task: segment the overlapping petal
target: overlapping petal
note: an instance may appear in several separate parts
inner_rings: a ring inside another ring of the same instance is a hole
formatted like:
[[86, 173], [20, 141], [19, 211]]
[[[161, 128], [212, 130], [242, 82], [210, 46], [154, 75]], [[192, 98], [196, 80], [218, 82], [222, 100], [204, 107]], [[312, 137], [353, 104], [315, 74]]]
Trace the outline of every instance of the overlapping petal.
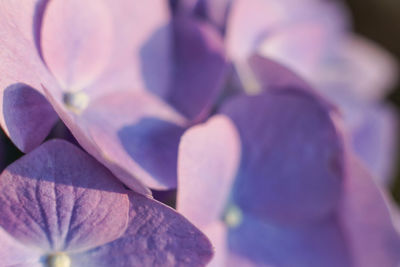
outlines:
[[[184, 265], [197, 266], [204, 266], [212, 257], [211, 245], [205, 236], [184, 218], [173, 210], [149, 198], [127, 190], [123, 186], [111, 173], [90, 156], [67, 142], [59, 140], [53, 140], [42, 145], [7, 168], [0, 176], [1, 203], [0, 228], [1, 241], [0, 252], [3, 263], [19, 266], [40, 266], [54, 257], [61, 257], [62, 262], [67, 262], [74, 266], [178, 266]], [[17, 254], [12, 251], [18, 250]]]

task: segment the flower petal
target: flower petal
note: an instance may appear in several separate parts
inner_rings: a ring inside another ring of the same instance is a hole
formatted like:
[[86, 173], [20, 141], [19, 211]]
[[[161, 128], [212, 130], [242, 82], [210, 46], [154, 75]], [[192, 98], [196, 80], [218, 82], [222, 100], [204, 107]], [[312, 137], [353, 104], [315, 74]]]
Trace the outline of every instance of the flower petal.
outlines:
[[102, 167], [93, 159], [79, 149], [64, 141], [54, 140], [44, 144], [6, 168], [0, 178], [0, 225], [13, 237], [24, 244], [50, 251], [70, 250], [74, 251], [91, 248], [112, 241], [121, 235], [126, 228], [128, 217], [128, 198], [122, 185], [115, 180], [109, 171]]
[[18, 148], [24, 152], [29, 152], [41, 144], [48, 134], [58, 119], [58, 116], [44, 96], [34, 89], [24, 84], [15, 84], [5, 89], [3, 97], [3, 114], [9, 135], [11, 136], [14, 143]]
[[59, 0], [53, 0], [48, 2], [44, 13], [41, 37], [41, 47], [44, 59], [47, 65], [64, 89], [71, 90], [78, 90], [91, 83], [103, 70], [108, 62], [111, 51], [112, 41], [113, 36], [112, 33], [113, 27], [111, 15], [103, 1], [93, 0], [80, 1], [76, 0], [65, 1]]
[[213, 104], [222, 91], [226, 72], [226, 63], [223, 48], [223, 44], [222, 39], [214, 29], [206, 24], [187, 17], [176, 18], [175, 24], [175, 36], [174, 57], [175, 61], [173, 82], [166, 99], [170, 103], [180, 112], [193, 121], [201, 119], [208, 114]]
[[[248, 266], [300, 266], [298, 267], [319, 266], [334, 267], [339, 266], [348, 267], [352, 266], [350, 256], [346, 249], [345, 238], [336, 220], [330, 218], [320, 222], [304, 226], [288, 227], [278, 224], [270, 224], [250, 217], [246, 217], [241, 225], [230, 230], [228, 238], [230, 253], [241, 257], [248, 262]], [[235, 266], [236, 262], [229, 262], [230, 266]]]
[[226, 117], [222, 115], [216, 115], [210, 119], [207, 123], [190, 128], [182, 137], [179, 150], [178, 167], [178, 181], [177, 210], [189, 219], [197, 226], [204, 227], [213, 222], [220, 219], [228, 202], [232, 184], [239, 164], [240, 156], [240, 142], [238, 134], [232, 122]]
[[54, 108], [80, 144], [91, 154], [106, 166], [128, 186], [137, 192], [149, 195], [149, 191], [144, 185], [156, 189], [168, 189], [176, 187], [176, 164], [179, 139], [186, 123], [185, 119], [156, 97], [145, 92], [135, 92], [129, 90], [125, 91], [118, 91], [90, 100], [88, 105], [80, 114], [70, 110], [63, 104], [61, 99], [54, 98], [49, 93], [47, 96]]
[[147, 197], [132, 193], [130, 197], [131, 208], [129, 225], [124, 235], [120, 238], [108, 244], [83, 253], [72, 255], [72, 263], [78, 266], [145, 266], [205, 266], [210, 260], [213, 254], [210, 242], [203, 234], [184, 218], [172, 209]]
[[354, 262], [356, 266], [363, 266], [367, 267], [380, 266], [398, 266], [400, 259], [400, 237], [394, 226], [389, 212], [389, 208], [384, 199], [382, 194], [372, 179], [369, 174], [356, 157], [349, 153], [348, 161], [344, 194], [339, 210], [340, 218], [345, 233], [347, 237]]
[[[31, 87], [40, 92], [42, 89], [42, 84], [54, 86], [55, 82], [46, 68], [41, 59], [36, 44], [38, 36], [36, 30], [42, 9], [42, 1], [29, 0], [24, 2], [16, 1], [1, 1], [0, 6], [0, 71], [1, 75], [0, 84], [0, 123], [3, 129], [13, 142], [22, 150], [26, 152], [32, 149], [43, 141], [56, 117], [56, 115], [38, 93], [33, 92], [28, 94], [27, 90], [19, 88], [22, 87]], [[25, 104], [33, 104], [39, 109], [36, 114], [29, 114], [32, 110], [32, 106]], [[37, 115], [40, 113], [42, 121], [38, 120]], [[26, 97], [26, 100], [20, 97]], [[10, 106], [13, 108], [11, 112]], [[31, 120], [29, 123], [24, 123]]]
[[253, 96], [238, 96], [223, 106], [222, 113], [228, 115], [234, 122], [239, 131], [242, 143], [242, 161], [233, 191], [233, 198], [242, 209], [257, 217], [290, 224], [313, 220], [324, 217], [334, 212], [340, 197], [343, 173], [343, 157], [341, 140], [338, 136], [330, 116], [329, 109], [313, 95], [299, 90], [280, 89]]

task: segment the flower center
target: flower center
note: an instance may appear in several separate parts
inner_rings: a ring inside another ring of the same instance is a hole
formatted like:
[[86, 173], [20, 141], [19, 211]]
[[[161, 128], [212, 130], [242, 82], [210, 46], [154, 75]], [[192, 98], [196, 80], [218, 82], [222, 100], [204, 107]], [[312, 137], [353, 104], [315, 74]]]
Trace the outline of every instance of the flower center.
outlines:
[[79, 91], [77, 92], [68, 92], [64, 93], [63, 97], [63, 101], [66, 107], [73, 112], [79, 114], [88, 106], [89, 102], [89, 97], [86, 93]]
[[228, 206], [228, 207], [223, 218], [223, 219], [227, 226], [232, 228], [236, 227], [241, 224], [241, 223], [243, 219], [243, 215], [241, 209], [235, 205], [232, 204]]
[[47, 267], [70, 267], [71, 265], [71, 261], [68, 255], [62, 252], [56, 252], [58, 253], [51, 254], [46, 258]]

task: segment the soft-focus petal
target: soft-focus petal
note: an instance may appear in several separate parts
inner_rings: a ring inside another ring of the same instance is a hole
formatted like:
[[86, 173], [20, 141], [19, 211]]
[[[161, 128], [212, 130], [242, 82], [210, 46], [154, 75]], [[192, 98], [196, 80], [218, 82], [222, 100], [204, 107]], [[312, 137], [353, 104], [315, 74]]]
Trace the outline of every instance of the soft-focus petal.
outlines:
[[398, 115], [395, 110], [388, 106], [380, 106], [376, 105], [362, 110], [362, 117], [356, 125], [351, 125], [352, 137], [352, 142], [354, 150], [359, 157], [369, 169], [372, 175], [383, 184], [389, 184], [393, 178], [397, 148], [398, 117]]
[[[323, 267], [351, 266], [350, 261], [350, 256], [346, 250], [345, 241], [345, 237], [341, 231], [340, 226], [328, 216], [328, 219], [304, 226], [299, 225], [291, 227], [287, 227], [277, 224], [272, 224], [249, 217], [245, 217], [242, 224], [236, 228], [230, 229], [228, 239], [231, 254], [235, 254], [248, 260], [248, 266], [283, 266], [314, 267], [325, 266]], [[242, 266], [234, 261], [230, 261], [228, 266]]]
[[28, 153], [42, 143], [58, 119], [57, 115], [50, 104], [42, 94], [25, 84], [15, 84], [5, 89], [3, 97], [3, 111], [4, 120], [7, 126], [8, 132], [16, 146], [21, 150]]
[[344, 232], [347, 237], [349, 246], [355, 266], [369, 267], [380, 266], [398, 266], [400, 259], [400, 238], [394, 227], [388, 208], [381, 193], [369, 174], [359, 161], [359, 160], [351, 155], [349, 155], [346, 173], [344, 196], [339, 209], [340, 219]]
[[239, 131], [242, 143], [242, 160], [239, 172], [233, 191], [233, 197], [238, 206], [257, 217], [278, 222], [290, 224], [314, 220], [327, 216], [334, 211], [340, 197], [343, 172], [342, 146], [330, 117], [329, 109], [314, 96], [299, 90], [282, 89], [270, 91], [256, 96], [238, 96], [223, 106], [222, 112], [232, 119]]
[[215, 30], [205, 23], [186, 17], [181, 17], [176, 19], [175, 24], [174, 63], [173, 82], [168, 94], [165, 98], [170, 103], [180, 112], [190, 119], [195, 120], [206, 116], [222, 90], [225, 79], [226, 69], [226, 63], [223, 48], [223, 43], [221, 38]]
[[50, 0], [47, 5], [44, 14], [41, 35], [41, 47], [44, 59], [47, 65], [64, 89], [71, 90], [79, 90], [94, 80], [101, 72], [105, 67], [108, 62], [111, 50], [112, 42], [112, 18], [110, 13], [103, 1], [93, 0], [84, 0], [86, 1], [74, 0], [67, 1], [59, 0]]
[[148, 194], [149, 192], [145, 185], [154, 189], [168, 189], [176, 187], [176, 164], [179, 139], [184, 130], [185, 119], [155, 96], [144, 92], [116, 91], [108, 95], [89, 100], [88, 106], [79, 115], [67, 109], [63, 102], [49, 94], [46, 95], [52, 103], [59, 115], [81, 145], [91, 154], [106, 166], [129, 187], [140, 193]]
[[131, 192], [130, 197], [131, 208], [129, 225], [124, 235], [120, 238], [104, 246], [90, 250], [81, 254], [72, 255], [72, 263], [78, 266], [99, 266], [97, 267], [120, 266], [205, 266], [210, 260], [212, 256], [212, 250], [211, 245], [207, 238], [197, 229], [183, 217], [170, 208], [146, 197]]
[[183, 214], [196, 225], [200, 227], [205, 227], [210, 223], [220, 218], [227, 204], [234, 177], [235, 178], [240, 158], [240, 142], [238, 134], [231, 121], [226, 117], [221, 115], [217, 115], [204, 124], [192, 127], [182, 137], [179, 150], [178, 169], [178, 183], [177, 210]]
[[214, 256], [208, 266], [209, 267], [217, 267], [226, 266], [227, 258], [228, 255], [227, 236], [228, 229], [224, 223], [219, 221], [215, 221], [217, 222], [212, 223], [201, 229], [207, 236], [210, 240], [214, 248]]
[[397, 80], [397, 74], [398, 68], [397, 64], [391, 56], [377, 45], [358, 36], [349, 35], [336, 49], [333, 53], [328, 56], [326, 60], [321, 62], [321, 66], [315, 74], [314, 81], [322, 91], [336, 91], [345, 89], [348, 97], [353, 97], [365, 101], [371, 101], [378, 100], [384, 97], [393, 86]]
[[88, 249], [112, 241], [121, 235], [127, 226], [129, 202], [122, 184], [118, 183], [109, 171], [102, 167], [92, 158], [74, 146], [64, 141], [55, 140], [47, 142], [11, 165], [1, 174], [0, 185], [0, 225], [11, 235], [23, 244], [52, 251]]

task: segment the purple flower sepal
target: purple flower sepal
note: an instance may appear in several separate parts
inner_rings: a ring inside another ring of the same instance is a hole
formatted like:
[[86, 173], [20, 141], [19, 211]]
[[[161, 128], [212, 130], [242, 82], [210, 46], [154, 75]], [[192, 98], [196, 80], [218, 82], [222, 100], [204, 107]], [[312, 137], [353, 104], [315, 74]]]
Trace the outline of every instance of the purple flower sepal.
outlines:
[[167, 1], [150, 0], [146, 1], [107, 0], [69, 1], [56, 0], [48, 1], [31, 0], [26, 3], [7, 1], [0, 4], [0, 70], [3, 74], [0, 83], [0, 87], [4, 92], [0, 101], [3, 106], [0, 116], [0, 123], [10, 137], [21, 150], [29, 152], [41, 143], [59, 116], [67, 126], [83, 148], [105, 165], [128, 186], [140, 193], [149, 194], [147, 187], [160, 190], [176, 188], [176, 161], [179, 138], [186, 128], [207, 116], [222, 87], [226, 65], [221, 38], [212, 27], [190, 18], [172, 19]]
[[211, 266], [350, 266], [354, 267], [397, 266], [400, 261], [400, 238], [394, 227], [384, 194], [377, 187], [366, 169], [349, 148], [349, 141], [344, 133], [337, 111], [310, 92], [290, 87], [272, 90], [253, 96], [236, 96], [221, 107], [221, 113], [202, 125], [194, 126], [183, 135], [179, 152], [177, 209], [208, 235], [217, 249]]
[[170, 208], [152, 199], [128, 190], [104, 167], [90, 156], [71, 144], [60, 140], [53, 140], [45, 143], [7, 167], [0, 177], [0, 266], [96, 266], [205, 266], [213, 254], [210, 242], [204, 235], [183, 217]]

